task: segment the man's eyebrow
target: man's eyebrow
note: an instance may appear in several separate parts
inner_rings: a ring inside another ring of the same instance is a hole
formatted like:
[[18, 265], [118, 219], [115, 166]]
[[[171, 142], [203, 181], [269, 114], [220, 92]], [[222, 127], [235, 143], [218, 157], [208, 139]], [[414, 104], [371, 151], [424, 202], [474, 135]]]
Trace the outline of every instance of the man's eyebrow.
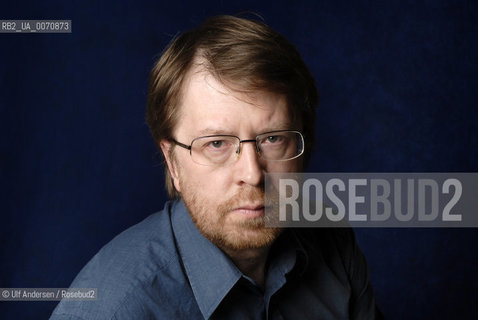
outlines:
[[296, 127], [296, 126], [289, 122], [282, 122], [284, 123], [279, 123], [273, 126], [266, 127], [258, 134], [268, 132], [284, 130], [296, 130], [300, 129]]
[[[284, 130], [296, 130], [300, 129], [294, 126], [289, 122], [282, 122], [284, 123], [279, 123], [272, 126], [265, 127], [260, 130], [261, 131], [256, 133], [256, 134], [260, 134], [270, 132]], [[225, 129], [213, 128], [206, 128], [197, 132], [197, 136], [220, 135], [230, 135], [237, 136], [237, 133], [230, 130]]]
[[201, 130], [200, 130], [197, 134], [201, 136], [210, 135], [235, 135], [232, 131], [223, 129], [211, 128], [206, 128]]

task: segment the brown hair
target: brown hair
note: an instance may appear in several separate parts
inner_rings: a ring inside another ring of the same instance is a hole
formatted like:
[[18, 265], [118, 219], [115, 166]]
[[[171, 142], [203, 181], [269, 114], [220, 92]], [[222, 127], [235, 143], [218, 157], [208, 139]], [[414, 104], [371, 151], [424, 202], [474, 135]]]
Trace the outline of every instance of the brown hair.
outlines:
[[[285, 95], [292, 119], [302, 124], [305, 139], [306, 161], [314, 144], [315, 111], [318, 101], [318, 96], [313, 77], [295, 47], [283, 37], [262, 22], [231, 16], [217, 16], [209, 19], [195, 29], [184, 33], [173, 39], [153, 68], [150, 77], [146, 116], [146, 120], [152, 135], [158, 146], [162, 139], [172, 139], [172, 131], [178, 120], [182, 84], [194, 61], [200, 58], [206, 70], [223, 83], [231, 83], [244, 92], [265, 91]], [[174, 187], [168, 168], [165, 167], [166, 187], [171, 198], [179, 196]]]

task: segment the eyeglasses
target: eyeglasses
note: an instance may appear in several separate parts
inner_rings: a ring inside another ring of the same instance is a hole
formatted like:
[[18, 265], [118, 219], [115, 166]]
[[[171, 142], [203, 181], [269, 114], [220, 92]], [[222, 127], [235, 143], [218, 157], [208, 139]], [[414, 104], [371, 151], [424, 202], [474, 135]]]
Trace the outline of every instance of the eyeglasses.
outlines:
[[304, 139], [301, 133], [297, 131], [287, 130], [281, 130], [277, 131], [273, 131], [260, 134], [255, 139], [243, 140], [236, 136], [230, 135], [216, 135], [204, 136], [193, 139], [190, 145], [183, 144], [173, 139], [170, 140], [179, 146], [189, 150], [193, 161], [198, 164], [208, 166], [224, 166], [230, 164], [239, 158], [241, 150], [241, 143], [251, 142], [255, 144], [256, 150], [261, 158], [265, 160], [278, 161], [285, 161], [294, 159], [302, 155], [304, 151]]

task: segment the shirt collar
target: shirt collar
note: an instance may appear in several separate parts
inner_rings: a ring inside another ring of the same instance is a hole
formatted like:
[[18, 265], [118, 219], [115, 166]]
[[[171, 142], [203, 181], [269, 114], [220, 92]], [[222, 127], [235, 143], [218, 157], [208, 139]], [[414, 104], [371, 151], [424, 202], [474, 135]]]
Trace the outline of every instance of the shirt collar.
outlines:
[[[205, 319], [210, 318], [217, 307], [242, 276], [247, 278], [220, 249], [201, 234], [192, 220], [182, 200], [174, 202], [171, 210], [173, 231], [181, 258], [194, 295], [202, 314]], [[269, 265], [266, 283], [268, 295], [273, 295], [286, 281], [285, 276], [293, 271], [299, 275], [305, 271], [308, 260], [308, 256], [299, 237], [297, 237], [296, 230], [285, 230], [271, 248]]]
[[268, 270], [267, 278], [273, 280], [268, 285], [273, 292], [279, 289], [285, 282], [285, 276], [296, 275], [302, 275], [306, 268], [308, 263], [308, 255], [296, 233], [296, 230], [285, 229], [283, 232], [275, 242], [269, 254], [269, 262], [270, 264]]
[[181, 258], [194, 295], [202, 314], [206, 320], [210, 317], [219, 304], [240, 278], [242, 274], [227, 256], [223, 252], [200, 233], [191, 219], [183, 201], [177, 201], [172, 208], [172, 225]]
[[289, 244], [289, 248], [293, 248], [295, 251], [297, 259], [296, 263], [294, 267], [296, 272], [301, 275], [305, 272], [309, 262], [309, 256], [308, 252], [304, 246], [304, 241], [300, 235], [302, 230], [294, 229], [287, 229], [286, 237], [285, 237]]

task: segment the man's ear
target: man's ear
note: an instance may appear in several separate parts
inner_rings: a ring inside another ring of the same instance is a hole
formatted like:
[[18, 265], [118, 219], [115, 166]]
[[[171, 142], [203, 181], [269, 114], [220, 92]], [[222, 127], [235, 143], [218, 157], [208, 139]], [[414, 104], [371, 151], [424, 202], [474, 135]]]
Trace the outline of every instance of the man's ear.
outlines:
[[181, 192], [180, 188], [179, 179], [179, 174], [177, 165], [175, 160], [173, 159], [174, 157], [172, 154], [172, 150], [171, 148], [173, 147], [171, 142], [163, 138], [160, 142], [160, 147], [162, 151], [172, 180], [175, 188], [176, 188], [177, 192]]

